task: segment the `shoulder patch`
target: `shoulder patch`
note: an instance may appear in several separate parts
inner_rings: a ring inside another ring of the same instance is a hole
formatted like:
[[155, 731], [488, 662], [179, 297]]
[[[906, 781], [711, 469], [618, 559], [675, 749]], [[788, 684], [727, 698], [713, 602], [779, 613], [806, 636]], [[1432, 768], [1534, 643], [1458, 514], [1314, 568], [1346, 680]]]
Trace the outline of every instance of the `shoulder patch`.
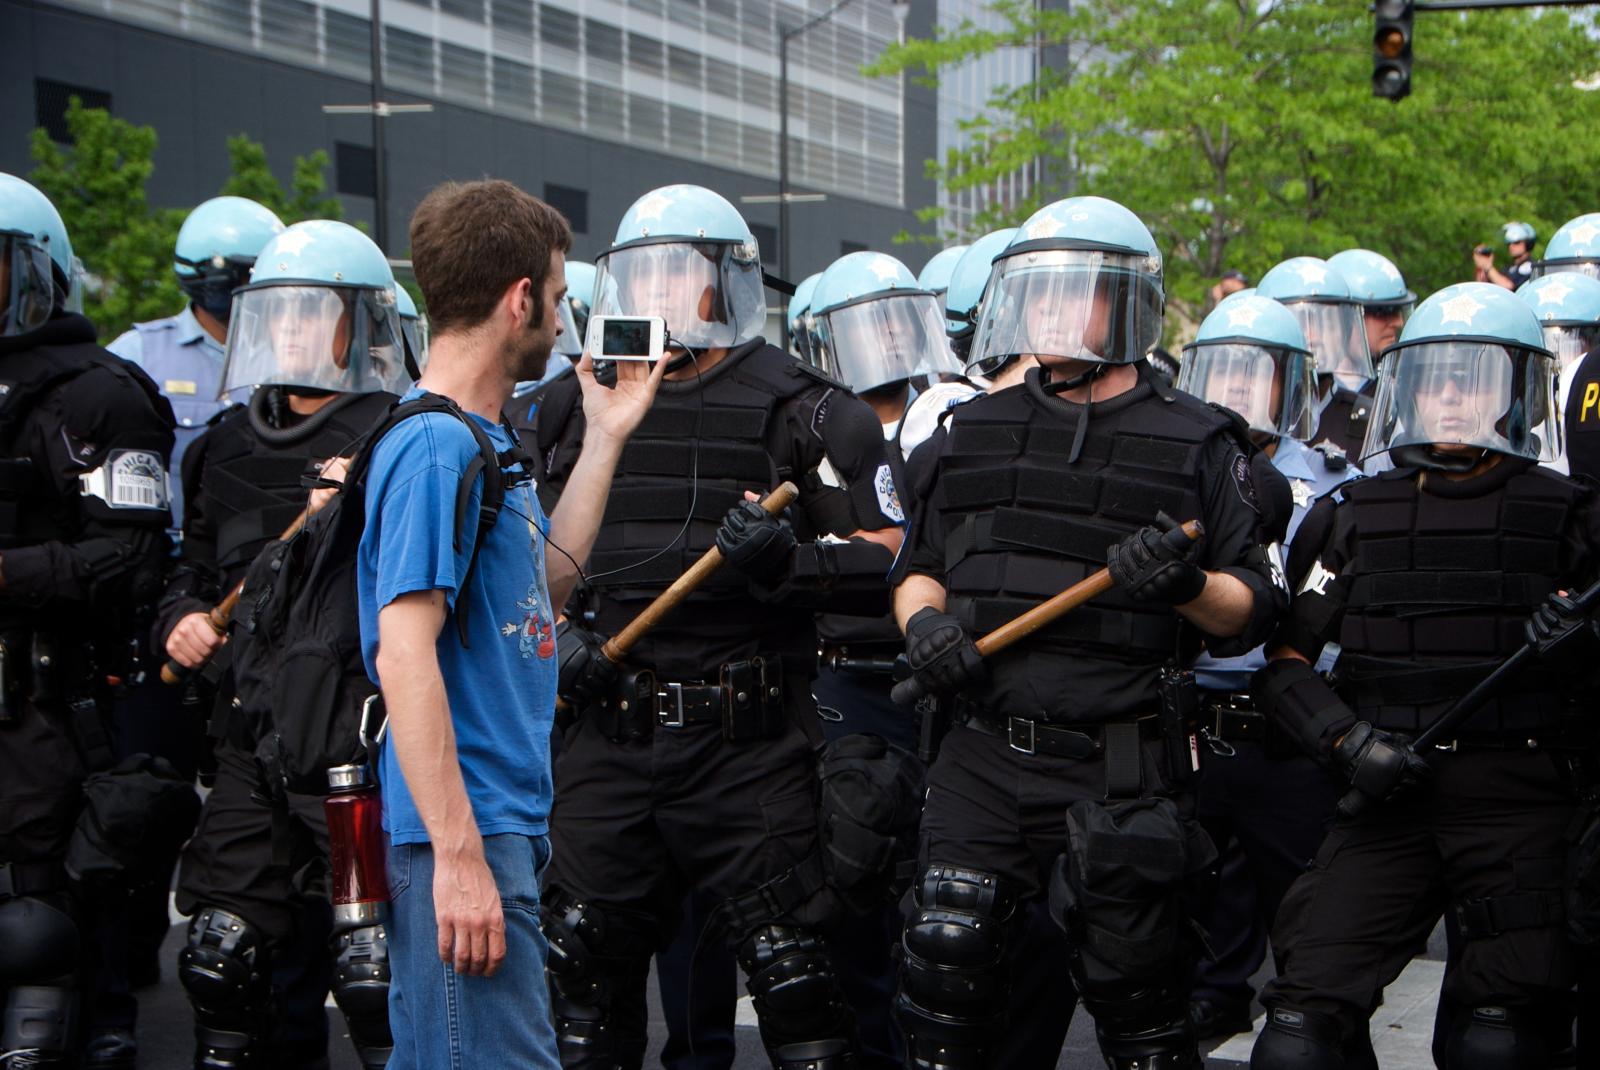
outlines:
[[142, 450], [112, 450], [104, 465], [80, 477], [81, 491], [86, 496], [98, 498], [112, 509], [168, 509], [170, 498], [166, 468], [160, 455], [154, 452]]
[[1258, 514], [1260, 510], [1253, 479], [1249, 457], [1242, 453], [1235, 456], [1231, 466], [1231, 473], [1235, 487], [1242, 501]]
[[898, 524], [905, 524], [905, 515], [898, 495], [890, 465], [885, 462], [878, 466], [874, 478], [874, 488], [880, 510], [884, 516]]
[[823, 440], [822, 428], [826, 421], [836, 394], [835, 388], [829, 388], [821, 397], [814, 408], [810, 425], [810, 429], [813, 435], [820, 440]]
[[791, 358], [785, 368], [785, 373], [791, 376], [809, 378], [829, 387], [844, 390], [848, 389], [848, 385], [836, 379], [806, 362]]

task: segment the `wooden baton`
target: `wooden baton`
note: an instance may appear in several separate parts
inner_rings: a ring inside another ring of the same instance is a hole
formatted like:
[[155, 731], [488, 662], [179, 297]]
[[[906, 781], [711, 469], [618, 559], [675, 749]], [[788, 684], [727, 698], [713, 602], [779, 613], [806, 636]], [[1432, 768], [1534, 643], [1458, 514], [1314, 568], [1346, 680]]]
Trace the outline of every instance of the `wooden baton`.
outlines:
[[[980, 655], [988, 658], [1052, 623], [1066, 614], [1110, 590], [1115, 585], [1108, 568], [1103, 568], [1083, 580], [1014, 618], [978, 639], [975, 644]], [[900, 705], [910, 705], [927, 693], [913, 676], [896, 684], [891, 693], [891, 700]], [[1192, 542], [1198, 540], [1204, 532], [1200, 520], [1192, 520], [1182, 525], [1181, 531]]]

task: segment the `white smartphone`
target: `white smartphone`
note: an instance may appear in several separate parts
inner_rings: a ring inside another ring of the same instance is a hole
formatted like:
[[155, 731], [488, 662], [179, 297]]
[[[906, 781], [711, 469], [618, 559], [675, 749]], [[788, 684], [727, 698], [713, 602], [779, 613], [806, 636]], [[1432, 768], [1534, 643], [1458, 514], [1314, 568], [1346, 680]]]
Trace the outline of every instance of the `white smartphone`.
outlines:
[[588, 322], [586, 348], [595, 360], [656, 362], [662, 357], [665, 338], [665, 320], [660, 317], [595, 315]]

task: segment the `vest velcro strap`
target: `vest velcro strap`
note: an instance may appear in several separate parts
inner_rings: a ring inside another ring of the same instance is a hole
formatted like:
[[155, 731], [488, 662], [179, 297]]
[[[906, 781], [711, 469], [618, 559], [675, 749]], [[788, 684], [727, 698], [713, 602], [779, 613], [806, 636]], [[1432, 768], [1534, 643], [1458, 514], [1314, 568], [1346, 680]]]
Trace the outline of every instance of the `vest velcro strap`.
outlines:
[[943, 476], [942, 485], [945, 507], [959, 511], [1012, 500], [1015, 495], [1019, 469], [1008, 466], [1004, 467], [949, 471]]
[[700, 469], [721, 478], [749, 482], [752, 486], [767, 487], [771, 481], [772, 462], [765, 450], [756, 445], [734, 445], [704, 440], [697, 445], [692, 441], [668, 442], [657, 440], [640, 441], [636, 437], [624, 449], [623, 461], [618, 470], [635, 475], [686, 477], [694, 470], [696, 451]]
[[1540, 604], [1553, 590], [1554, 585], [1548, 576], [1519, 573], [1479, 572], [1438, 572], [1377, 573], [1357, 576], [1351, 586], [1350, 601], [1364, 606], [1385, 607], [1425, 605], [1430, 606], [1488, 607], [1529, 606]]
[[1013, 425], [1001, 424], [997, 425], [957, 420], [950, 425], [950, 453], [955, 456], [972, 455], [993, 455], [1016, 456], [1023, 452], [1023, 434], [1020, 428]]
[[1127, 434], [1115, 435], [1112, 451], [1112, 459], [1114, 463], [1166, 472], [1180, 472], [1189, 470], [1192, 466], [1192, 455], [1195, 447], [1188, 443], [1172, 441]]
[[990, 534], [994, 541], [1015, 544], [1093, 562], [1104, 562], [1107, 548], [1122, 538], [1125, 532], [1101, 523], [1005, 506], [995, 511]]
[[720, 493], [703, 480], [697, 496], [691, 486], [651, 486], [632, 488], [626, 495], [611, 495], [606, 504], [606, 522], [651, 520], [668, 521], [681, 524], [687, 514], [694, 519], [718, 524], [738, 499], [737, 492]]
[[[595, 575], [589, 582], [595, 587], [630, 587], [668, 585], [685, 573], [702, 554], [683, 551], [663, 554], [653, 560], [646, 560], [653, 555], [645, 551], [595, 551], [591, 554], [589, 571]], [[720, 569], [710, 575], [700, 586], [699, 590], [723, 587], [745, 587], [745, 579], [734, 569]], [[619, 573], [613, 576], [602, 575], [613, 572]]]
[[1474, 899], [1456, 904], [1454, 909], [1463, 937], [1467, 939], [1481, 939], [1516, 930], [1555, 927], [1561, 925], [1565, 918], [1563, 895], [1559, 890], [1543, 890]]
[[[1109, 610], [1091, 606], [1084, 606], [1029, 636], [1027, 644], [1037, 650], [1080, 649], [1086, 644], [1096, 644], [1110, 649], [1169, 656], [1177, 643], [1178, 624], [1171, 614]], [[972, 626], [977, 634], [987, 634], [1034, 607], [1036, 603], [1016, 599], [986, 598], [963, 599], [953, 595], [951, 599], [952, 612], [966, 620], [968, 614], [955, 607], [970, 601]]]

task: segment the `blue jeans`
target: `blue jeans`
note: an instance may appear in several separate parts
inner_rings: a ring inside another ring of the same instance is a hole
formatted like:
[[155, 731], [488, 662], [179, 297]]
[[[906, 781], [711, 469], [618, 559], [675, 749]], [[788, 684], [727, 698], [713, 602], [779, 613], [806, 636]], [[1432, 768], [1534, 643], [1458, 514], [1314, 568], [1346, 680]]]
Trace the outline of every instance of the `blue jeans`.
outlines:
[[388, 855], [391, 913], [388, 932], [392, 976], [388, 1006], [394, 1045], [389, 1070], [461, 1070], [467, 1063], [525, 1070], [560, 1070], [545, 973], [548, 946], [539, 925], [539, 881], [551, 854], [548, 837], [509, 834], [485, 837], [485, 855], [501, 897], [508, 953], [493, 977], [465, 976], [440, 960], [437, 949], [437, 925], [432, 893], [434, 858], [430, 844], [391, 845]]

